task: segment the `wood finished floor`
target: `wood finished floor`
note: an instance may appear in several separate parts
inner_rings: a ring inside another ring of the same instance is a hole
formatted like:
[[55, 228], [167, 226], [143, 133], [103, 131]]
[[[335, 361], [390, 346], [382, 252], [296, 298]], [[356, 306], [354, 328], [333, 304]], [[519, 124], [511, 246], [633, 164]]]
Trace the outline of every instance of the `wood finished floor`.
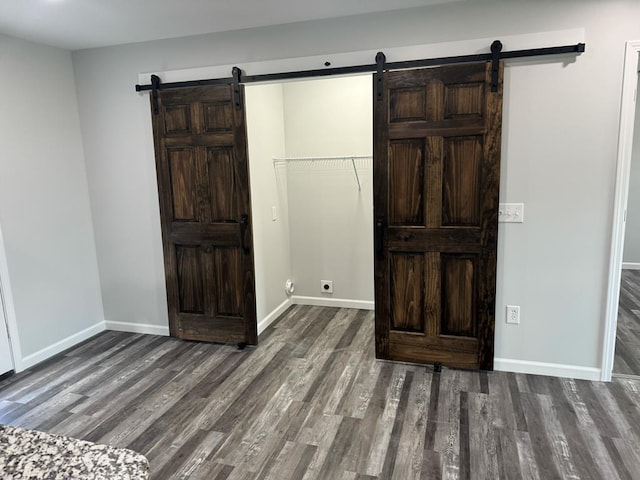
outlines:
[[613, 373], [640, 376], [640, 270], [622, 270], [621, 286], [614, 365]]
[[439, 374], [426, 367], [375, 361], [373, 350], [373, 312], [296, 305], [264, 333], [259, 347], [240, 352], [232, 346], [185, 342], [158, 336], [107, 332], [30, 371], [16, 375], [0, 383], [0, 422], [135, 449], [150, 458], [153, 479], [181, 478], [214, 480], [263, 479], [271, 480], [476, 479], [640, 479], [640, 382], [626, 379], [603, 383], [496, 372], [474, 372], [444, 369]]

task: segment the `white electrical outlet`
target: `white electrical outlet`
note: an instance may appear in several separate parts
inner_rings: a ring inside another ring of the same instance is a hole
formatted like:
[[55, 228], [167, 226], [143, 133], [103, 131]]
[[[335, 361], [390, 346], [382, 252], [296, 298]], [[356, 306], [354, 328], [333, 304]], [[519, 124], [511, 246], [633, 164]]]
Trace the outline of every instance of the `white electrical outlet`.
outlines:
[[498, 221], [502, 223], [523, 223], [524, 219], [524, 203], [500, 203], [499, 206], [498, 217]]
[[333, 293], [333, 282], [330, 280], [321, 280], [321, 292], [324, 293]]
[[520, 306], [516, 306], [508, 305], [506, 307], [506, 323], [511, 324], [520, 324]]

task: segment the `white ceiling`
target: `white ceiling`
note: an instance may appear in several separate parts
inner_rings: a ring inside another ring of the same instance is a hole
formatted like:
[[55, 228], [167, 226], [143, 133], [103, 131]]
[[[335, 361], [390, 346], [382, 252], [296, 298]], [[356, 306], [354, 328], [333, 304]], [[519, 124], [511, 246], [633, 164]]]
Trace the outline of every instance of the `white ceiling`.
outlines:
[[391, 10], [451, 2], [456, 0], [191, 0], [0, 0], [0, 33], [72, 50], [224, 31]]

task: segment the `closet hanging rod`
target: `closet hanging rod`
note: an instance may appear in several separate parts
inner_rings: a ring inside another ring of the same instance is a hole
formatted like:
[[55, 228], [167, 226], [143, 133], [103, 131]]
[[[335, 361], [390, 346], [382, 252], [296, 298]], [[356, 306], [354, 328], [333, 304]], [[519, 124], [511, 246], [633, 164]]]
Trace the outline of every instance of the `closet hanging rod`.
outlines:
[[[141, 85], [136, 83], [135, 88], [136, 92], [157, 90], [233, 83], [237, 80], [242, 84], [257, 82], [319, 77], [326, 76], [373, 72], [377, 71], [378, 64], [369, 64], [298, 71], [251, 75], [240, 75], [236, 80], [234, 77], [162, 83]], [[400, 69], [412, 68], [490, 61], [494, 58], [493, 52], [455, 56], [406, 61], [402, 61], [385, 63], [384, 67], [385, 71]], [[505, 60], [510, 59], [554, 55], [575, 54], [579, 55], [585, 51], [585, 43], [577, 43], [579, 44], [499, 52], [499, 59]], [[325, 62], [326, 67], [331, 66], [330, 62]]]

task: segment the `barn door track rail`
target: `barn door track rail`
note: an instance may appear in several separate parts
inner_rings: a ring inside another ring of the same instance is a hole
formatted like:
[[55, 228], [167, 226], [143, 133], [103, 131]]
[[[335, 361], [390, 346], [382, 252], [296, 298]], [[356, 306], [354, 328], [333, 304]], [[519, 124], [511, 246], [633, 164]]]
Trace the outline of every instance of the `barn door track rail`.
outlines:
[[[162, 83], [157, 75], [151, 75], [151, 84], [135, 85], [136, 92], [151, 91], [155, 114], [157, 105], [157, 90], [225, 84], [233, 84], [235, 88], [235, 101], [237, 109], [241, 101], [238, 85], [250, 83], [340, 75], [375, 72], [379, 73], [386, 71], [456, 64], [483, 62], [492, 62], [492, 90], [497, 90], [497, 77], [499, 60], [556, 55], [574, 54], [579, 55], [585, 51], [586, 43], [580, 43], [572, 45], [508, 51], [502, 51], [502, 43], [496, 39], [490, 46], [490, 53], [485, 53], [405, 61], [391, 62], [387, 63], [383, 52], [379, 52], [376, 56], [376, 63], [372, 64], [330, 68], [330, 62], [324, 62], [327, 68], [288, 72], [253, 75], [243, 75], [240, 67], [233, 67], [232, 76], [225, 78], [172, 82]], [[382, 100], [383, 96], [381, 75], [378, 75], [377, 96], [378, 100]]]

